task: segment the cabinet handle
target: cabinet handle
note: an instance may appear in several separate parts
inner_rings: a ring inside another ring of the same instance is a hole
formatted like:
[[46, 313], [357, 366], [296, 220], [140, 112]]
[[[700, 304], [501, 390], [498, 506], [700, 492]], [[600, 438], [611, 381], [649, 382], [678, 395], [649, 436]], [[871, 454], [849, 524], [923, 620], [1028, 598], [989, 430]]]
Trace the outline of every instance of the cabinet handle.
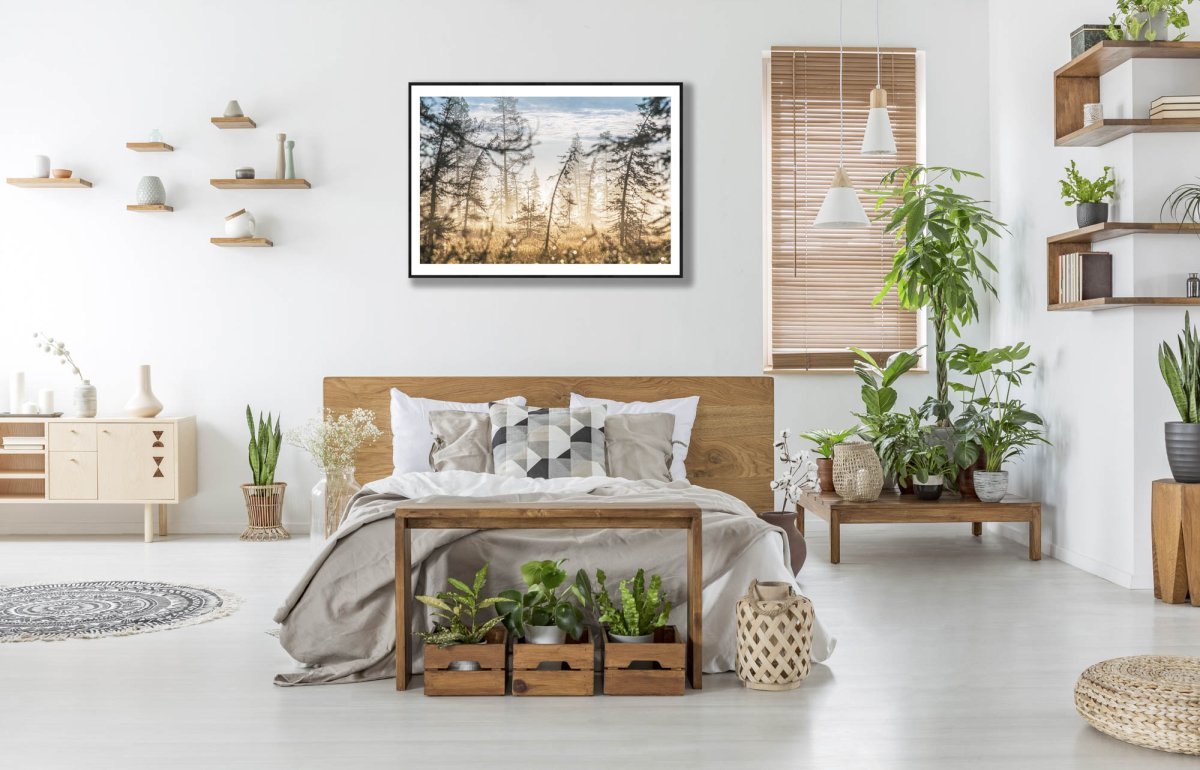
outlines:
[[78, 464], [78, 460], [75, 458], [70, 458], [68, 462]]
[[78, 435], [78, 431], [74, 429], [69, 429], [69, 433]]

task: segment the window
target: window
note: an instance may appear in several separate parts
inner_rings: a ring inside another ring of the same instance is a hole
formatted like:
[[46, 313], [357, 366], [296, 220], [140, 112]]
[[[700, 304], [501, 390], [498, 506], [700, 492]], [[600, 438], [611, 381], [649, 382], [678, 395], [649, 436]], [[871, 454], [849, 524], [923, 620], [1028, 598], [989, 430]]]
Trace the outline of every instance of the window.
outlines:
[[[766, 250], [769, 263], [767, 272], [766, 366], [767, 370], [836, 370], [849, 368], [855, 356], [845, 348], [855, 346], [883, 356], [919, 345], [923, 326], [919, 314], [900, 309], [894, 291], [878, 305], [872, 304], [890, 267], [897, 247], [893, 235], [884, 233], [882, 223], [863, 230], [822, 230], [811, 227], [839, 162], [838, 50], [829, 48], [773, 47], [764, 65], [767, 195]], [[876, 188], [882, 176], [893, 168], [919, 162], [918, 56], [912, 49], [885, 49], [882, 56], [881, 84], [888, 92], [890, 118], [898, 149], [897, 156], [862, 156], [859, 151], [866, 125], [870, 92], [876, 82], [876, 53], [873, 49], [846, 49], [844, 65], [845, 123], [845, 166], [870, 216], [875, 198], [866, 190]]]

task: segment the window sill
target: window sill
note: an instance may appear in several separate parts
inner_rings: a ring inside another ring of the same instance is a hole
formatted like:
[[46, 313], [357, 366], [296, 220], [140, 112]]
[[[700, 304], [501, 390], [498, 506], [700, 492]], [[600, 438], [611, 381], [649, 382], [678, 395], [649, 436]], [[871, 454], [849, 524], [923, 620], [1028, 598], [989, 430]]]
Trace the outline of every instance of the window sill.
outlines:
[[[855, 375], [854, 369], [842, 368], [833, 368], [821, 369], [817, 368], [805, 369], [798, 369], [776, 368], [764, 367], [763, 374], [768, 375], [794, 375], [817, 374], [836, 374]], [[921, 367], [915, 367], [907, 373], [914, 374], [928, 374], [930, 369]]]

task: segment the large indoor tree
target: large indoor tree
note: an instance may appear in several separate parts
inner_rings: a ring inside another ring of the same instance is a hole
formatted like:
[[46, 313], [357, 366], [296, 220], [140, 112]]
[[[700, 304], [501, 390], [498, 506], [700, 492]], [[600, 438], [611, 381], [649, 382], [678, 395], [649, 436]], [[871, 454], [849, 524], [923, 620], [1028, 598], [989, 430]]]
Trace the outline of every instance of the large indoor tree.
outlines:
[[978, 173], [947, 167], [915, 165], [895, 169], [883, 178], [876, 207], [888, 233], [894, 233], [900, 244], [882, 288], [874, 302], [881, 302], [894, 288], [902, 307], [912, 310], [927, 309], [934, 331], [933, 353], [936, 373], [936, 396], [931, 408], [940, 425], [949, 425], [950, 403], [947, 363], [945, 358], [947, 330], [960, 336], [962, 327], [980, 317], [976, 290], [997, 294], [987, 274], [997, 269], [984, 253], [989, 237], [998, 236], [1005, 227], [978, 200], [958, 192], [947, 184], [952, 179], [956, 184], [966, 177], [982, 178]]

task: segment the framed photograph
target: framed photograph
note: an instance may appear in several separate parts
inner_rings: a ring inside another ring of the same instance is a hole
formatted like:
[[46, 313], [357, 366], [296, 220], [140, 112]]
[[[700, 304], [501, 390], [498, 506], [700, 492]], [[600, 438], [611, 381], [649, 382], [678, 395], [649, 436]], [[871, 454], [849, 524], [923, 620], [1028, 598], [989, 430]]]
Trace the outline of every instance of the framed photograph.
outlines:
[[410, 83], [410, 152], [409, 277], [682, 277], [680, 83]]

